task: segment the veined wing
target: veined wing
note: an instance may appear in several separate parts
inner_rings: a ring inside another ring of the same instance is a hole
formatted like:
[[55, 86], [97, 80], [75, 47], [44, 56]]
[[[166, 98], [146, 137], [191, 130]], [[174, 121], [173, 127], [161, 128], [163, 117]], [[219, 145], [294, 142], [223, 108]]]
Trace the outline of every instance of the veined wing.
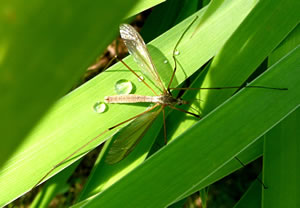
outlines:
[[134, 59], [141, 69], [144, 74], [155, 81], [157, 85], [161, 88], [163, 92], [167, 92], [153, 63], [146, 46], [142, 38], [139, 34], [131, 25], [125, 24], [121, 24], [120, 27], [120, 34], [130, 54], [133, 55]]
[[161, 111], [162, 107], [161, 108], [153, 112], [149, 112], [137, 118], [114, 135], [114, 140], [109, 149], [105, 159], [105, 162], [109, 164], [114, 164], [120, 161], [126, 157], [134, 148], [140, 141], [156, 118]]

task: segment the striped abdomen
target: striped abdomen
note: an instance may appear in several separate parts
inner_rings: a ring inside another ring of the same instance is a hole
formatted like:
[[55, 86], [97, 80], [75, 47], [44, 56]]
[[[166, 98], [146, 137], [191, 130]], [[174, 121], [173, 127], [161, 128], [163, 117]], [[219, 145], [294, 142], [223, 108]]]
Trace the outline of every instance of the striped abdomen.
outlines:
[[160, 98], [162, 96], [149, 96], [137, 95], [131, 94], [133, 95], [122, 95], [106, 96], [104, 99], [105, 102], [108, 103], [161, 103]]

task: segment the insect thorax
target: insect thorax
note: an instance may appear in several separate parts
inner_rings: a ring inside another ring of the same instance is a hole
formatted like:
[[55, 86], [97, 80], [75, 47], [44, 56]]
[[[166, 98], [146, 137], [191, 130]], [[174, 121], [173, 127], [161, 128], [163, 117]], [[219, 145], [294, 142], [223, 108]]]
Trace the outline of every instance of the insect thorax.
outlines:
[[170, 95], [163, 95], [159, 96], [156, 96], [157, 100], [157, 102], [162, 104], [169, 105], [173, 105], [180, 104], [180, 100], [179, 100], [175, 98]]

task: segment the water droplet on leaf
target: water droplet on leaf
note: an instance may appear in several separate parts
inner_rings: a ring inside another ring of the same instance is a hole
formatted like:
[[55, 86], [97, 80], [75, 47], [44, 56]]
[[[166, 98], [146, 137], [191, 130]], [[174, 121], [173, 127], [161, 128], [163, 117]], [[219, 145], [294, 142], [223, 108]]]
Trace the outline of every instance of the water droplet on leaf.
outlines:
[[98, 102], [95, 103], [93, 107], [93, 108], [96, 113], [101, 113], [105, 112], [105, 111], [107, 107], [105, 103], [103, 102], [98, 101]]
[[132, 92], [133, 86], [131, 82], [127, 80], [123, 79], [122, 79], [118, 81], [117, 81], [115, 85], [115, 92], [120, 95], [121, 94], [130, 94]]

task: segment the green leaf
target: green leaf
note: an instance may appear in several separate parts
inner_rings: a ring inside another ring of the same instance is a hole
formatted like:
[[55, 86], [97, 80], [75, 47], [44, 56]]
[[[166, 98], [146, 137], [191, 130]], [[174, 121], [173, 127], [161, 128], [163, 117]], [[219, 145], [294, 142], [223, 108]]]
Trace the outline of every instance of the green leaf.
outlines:
[[[270, 6], [265, 12], [261, 12], [262, 5], [257, 5], [234, 34], [227, 42], [220, 52], [216, 57], [211, 65], [207, 70], [208, 71], [203, 82], [201, 78], [197, 87], [238, 86], [251, 74], [266, 56], [271, 53], [273, 48], [279, 45], [277, 50], [273, 53], [284, 56], [299, 44], [299, 36], [297, 31], [299, 31], [299, 26], [286, 38], [285, 42], [290, 46], [286, 49], [285, 43], [279, 43], [283, 37], [285, 37], [298, 21], [299, 23], [299, 18], [295, 18], [293, 12], [289, 17], [285, 14], [286, 9], [282, 8], [283, 11], [280, 14], [276, 4], [273, 8], [280, 17], [281, 14], [284, 21], [277, 21], [279, 17], [273, 18], [273, 13]], [[197, 97], [202, 100], [200, 108], [205, 113], [209, 112], [212, 108], [220, 103], [229, 96], [228, 91], [208, 91], [202, 90]], [[228, 163], [194, 188], [185, 196], [203, 188], [224, 176], [234, 171], [238, 166], [238, 162], [234, 159]], [[175, 138], [182, 133], [182, 131], [195, 124], [195, 120], [186, 120], [178, 124], [172, 122], [168, 122], [169, 132], [169, 137]], [[262, 154], [261, 147], [261, 143], [256, 149], [251, 146], [252, 150], [244, 153], [241, 159], [244, 163], [250, 162]], [[175, 112], [167, 118], [168, 121], [183, 120], [187, 117], [179, 112]], [[263, 25], [259, 26], [259, 22], [265, 18], [269, 21], [266, 25], [273, 25], [274, 32], [268, 33]], [[289, 26], [286, 22], [284, 18], [290, 18]], [[273, 64], [277, 61], [272, 53]], [[281, 87], [277, 82], [271, 86]], [[251, 37], [256, 41], [249, 41], [247, 37]], [[293, 5], [284, 5], [290, 7]], [[240, 41], [244, 38], [244, 42]], [[268, 39], [267, 43], [264, 39]], [[240, 53], [236, 53], [237, 49]], [[258, 44], [261, 47], [257, 48]], [[239, 159], [242, 156], [238, 155]], [[206, 85], [201, 83], [207, 83]], [[243, 50], [238, 49], [243, 48]]]
[[299, 169], [300, 153], [300, 131], [299, 127], [300, 119], [300, 109], [298, 104], [298, 108], [276, 126], [270, 132], [266, 134], [265, 140], [264, 159], [264, 182], [268, 188], [263, 190], [263, 194], [262, 207], [299, 207], [300, 203], [298, 196], [300, 189], [300, 182], [299, 177], [300, 173]]
[[[212, 174], [208, 176], [205, 180], [201, 181], [197, 186], [190, 190], [181, 197], [182, 198], [186, 197], [194, 193], [198, 190], [202, 189], [219, 180], [239, 169], [243, 167], [236, 158], [232, 158], [232, 159], [217, 170]], [[246, 149], [241, 152], [236, 156], [242, 163], [246, 165], [247, 164], [262, 156], [263, 152], [263, 147], [264, 137], [257, 139], [254, 143], [250, 144]]]
[[[203, 82], [202, 87], [215, 87], [219, 85], [224, 86], [239, 86], [246, 81], [246, 80], [263, 61], [296, 26], [300, 21], [300, 15], [297, 11], [300, 7], [300, 1], [291, 1], [287, 2], [283, 0], [279, 0], [275, 1], [271, 0], [266, 0], [264, 1], [259, 1], [245, 20], [226, 43], [215, 58], [213, 60]], [[204, 112], [205, 113], [209, 112], [231, 95], [233, 91], [229, 90], [220, 93], [216, 91], [210, 92], [202, 90], [200, 94], [201, 99], [206, 99], [200, 105]]]
[[173, 0], [171, 1], [167, 1], [154, 8], [153, 10], [147, 19], [141, 31], [141, 34], [145, 42], [147, 43], [152, 40], [156, 37], [165, 32], [189, 16], [198, 11], [198, 7], [199, 1], [197, 0]]
[[146, 1], [141, 1], [137, 2], [127, 15], [126, 18], [127, 16], [127, 18], [135, 15], [150, 8], [162, 3], [166, 1], [167, 0], [150, 0]]
[[[135, 169], [122, 179], [96, 197], [85, 206], [90, 207], [97, 207], [101, 206], [110, 207], [140, 207], [145, 206], [145, 201], [152, 201], [147, 207], [162, 207], [166, 206], [174, 201], [196, 186], [217, 170], [228, 162], [241, 151], [246, 148], [286, 115], [297, 107], [300, 102], [300, 88], [299, 84], [300, 64], [300, 47], [298, 47], [270, 68], [270, 69], [251, 84], [267, 86], [276, 84], [282, 86], [288, 87], [289, 91], [277, 91], [244, 89], [232, 97], [171, 143], [148, 159], [141, 165]], [[113, 200], [117, 195], [119, 200]], [[276, 99], [276, 103], [272, 102]]]
[[[234, 207], [235, 208], [260, 208], [261, 206], [261, 202], [262, 184], [257, 180], [255, 180], [251, 185], [247, 191], [242, 197], [239, 201]], [[261, 178], [261, 174], [257, 177]]]
[[59, 193], [63, 193], [63, 191], [68, 190], [69, 186], [70, 186], [67, 182], [68, 179], [72, 174], [79, 164], [81, 160], [78, 160], [78, 161], [74, 163], [70, 166], [46, 182], [42, 189], [34, 199], [34, 200], [30, 206], [32, 208], [50, 207], [49, 206], [49, 204], [54, 197]]
[[[193, 33], [193, 29], [189, 30], [184, 41], [179, 45], [180, 47], [181, 55], [178, 57], [179, 63], [185, 59], [186, 65], [179, 65], [185, 68], [178, 70], [177, 78], [181, 76], [182, 69], [187, 74], [189, 69], [197, 69], [211, 58], [212, 55], [217, 52], [226, 39], [230, 36], [235, 29], [233, 24], [231, 27], [224, 26], [224, 22], [234, 23], [230, 20], [235, 19], [235, 27], [239, 24], [252, 7], [253, 3], [246, 4], [240, 0], [229, 4], [225, 4], [212, 19], [208, 20], [207, 24], [212, 26], [199, 30], [199, 35], [195, 36], [195, 38], [190, 39], [189, 34]], [[155, 122], [155, 127], [150, 129], [143, 140], [136, 148], [133, 153], [129, 155], [129, 158], [126, 158], [120, 163], [113, 166], [109, 166], [104, 164], [99, 160], [91, 177], [88, 184], [80, 198], [82, 200], [84, 197], [91, 196], [96, 193], [102, 191], [117, 181], [141, 163], [147, 155], [147, 154], [162, 124], [161, 120], [160, 123]], [[158, 70], [160, 69], [164, 69], [163, 59], [150, 51], [156, 64]], [[174, 42], [170, 44], [167, 53], [171, 54], [178, 38], [176, 39], [166, 36], [170, 40], [174, 40]], [[191, 21], [191, 17], [181, 28], [181, 32], [176, 32], [180, 36], [182, 32]], [[163, 48], [169, 41], [162, 42], [159, 48]], [[198, 53], [201, 51], [207, 51], [209, 45], [211, 53]], [[199, 44], [199, 47], [190, 47], [190, 42], [194, 42], [194, 45]], [[231, 13], [237, 9], [238, 8], [240, 12], [236, 13], [234, 17]], [[196, 15], [202, 16], [206, 10], [203, 10]], [[187, 52], [183, 46], [188, 43]], [[167, 126], [167, 132], [169, 132], [170, 122]], [[170, 32], [175, 31], [176, 27], [169, 31]], [[219, 36], [219, 31], [222, 31], [222, 36]], [[177, 121], [180, 119], [176, 118], [172, 121]], [[156, 62], [157, 59], [161, 60], [160, 62]], [[166, 77], [166, 76], [161, 73], [162, 77]], [[169, 80], [169, 74], [167, 79], [163, 80]], [[160, 39], [165, 37], [164, 34]], [[187, 76], [183, 74], [183, 78]], [[152, 46], [147, 48], [152, 49]]]
[[[108, 111], [103, 114], [94, 114], [92, 107], [96, 101], [103, 100], [104, 96], [113, 94], [113, 85], [120, 78], [132, 79], [136, 86], [137, 93], [149, 95], [148, 91], [129, 73], [124, 71], [121, 65], [117, 64], [110, 70], [87, 83], [59, 101], [35, 128], [26, 141], [18, 150], [12, 159], [8, 161], [0, 174], [0, 187], [7, 191], [1, 195], [1, 205], [23, 193], [35, 184], [47, 171], [77, 148], [107, 128], [140, 112], [144, 111], [145, 107], [140, 105], [130, 106], [125, 105], [109, 106]], [[223, 59], [219, 58], [220, 62], [214, 61], [220, 70], [224, 67], [225, 71], [216, 72], [207, 78], [206, 82], [216, 75], [218, 80], [221, 76], [225, 80], [234, 75], [234, 80], [226, 84], [230, 86], [236, 78], [239, 83], [243, 81], [278, 44], [299, 21], [297, 10], [299, 2], [295, 1], [278, 1], [274, 2], [264, 1], [272, 5], [264, 6], [264, 12], [251, 14], [254, 19], [247, 17], [247, 24], [252, 23], [250, 27], [238, 30], [243, 41], [239, 42], [239, 35], [235, 34], [234, 41], [227, 45], [227, 53], [222, 48]], [[250, 10], [256, 1], [224, 1], [216, 11], [216, 15], [204, 16], [200, 13], [202, 25], [191, 39], [192, 29], [179, 47], [180, 55], [178, 59], [180, 65], [174, 86], [178, 85], [216, 54]], [[171, 53], [176, 41], [192, 18], [190, 18], [150, 44], [150, 51], [164, 81], [168, 82], [172, 70], [171, 66], [163, 63], [166, 59], [172, 64]], [[253, 48], [247, 52], [241, 60], [229, 59], [245, 48], [239, 46], [248, 41], [247, 31], [264, 36], [254, 43], [262, 48], [268, 45], [265, 50]], [[201, 157], [196, 160], [186, 161], [184, 165], [190, 164], [191, 168], [186, 168], [182, 173], [189, 172], [194, 169], [195, 163], [205, 159], [206, 165], [211, 165], [214, 173], [223, 163], [217, 160], [220, 164], [215, 164], [215, 161], [206, 159], [206, 154], [200, 153]], [[145, 190], [156, 193], [169, 190], [173, 196], [183, 189], [173, 191], [172, 186], [166, 188]], [[163, 197], [164, 199], [158, 197], [156, 203], [164, 205], [166, 199], [169, 203], [178, 199]], [[105, 140], [109, 135], [86, 148], [76, 159], [87, 151]], [[257, 31], [255, 25], [260, 22], [261, 18], [274, 20], [261, 25]], [[244, 76], [239, 80], [240, 74], [235, 72], [245, 67], [247, 69]], [[232, 156], [237, 149], [227, 146], [223, 151], [228, 151]], [[171, 158], [186, 147], [182, 146], [174, 152], [169, 152]], [[221, 103], [225, 98], [218, 99], [211, 103], [211, 110], [216, 103]], [[276, 97], [276, 101], [272, 100], [276, 108], [283, 103]], [[239, 109], [249, 100], [245, 100], [231, 110]], [[275, 86], [285, 86], [285, 82], [270, 82]], [[206, 126], [194, 139], [206, 132], [210, 127]], [[271, 32], [260, 29], [266, 25], [271, 26]], [[157, 173], [156, 166], [152, 166], [144, 175], [150, 173], [152, 169]], [[167, 177], [170, 171], [162, 171], [160, 176]], [[130, 58], [125, 61], [132, 66], [135, 66]], [[228, 61], [234, 61], [233, 72]], [[282, 71], [281, 76], [285, 79], [287, 74]], [[297, 91], [293, 90], [287, 95], [291, 96]], [[219, 145], [219, 143], [208, 144], [212, 151], [211, 145]], [[137, 185], [132, 181], [127, 186]], [[258, 112], [253, 108], [253, 116]], [[211, 123], [210, 128], [215, 127], [215, 123]], [[236, 46], [238, 50], [234, 47], [234, 43], [240, 43]], [[178, 198], [188, 193], [189, 189]], [[247, 60], [252, 64], [249, 68]], [[230, 111], [222, 117], [226, 118]], [[293, 78], [300, 77], [297, 73]], [[166, 149], [173, 146], [172, 142]], [[175, 180], [182, 176], [176, 175]], [[251, 59], [253, 53], [256, 58]], [[287, 64], [286, 69], [292, 67]], [[214, 120], [218, 124], [221, 120]], [[259, 6], [258, 12], [263, 9]], [[201, 98], [206, 100], [207, 95]], [[233, 119], [235, 125], [238, 121]], [[138, 193], [143, 193], [142, 188]], [[265, 42], [269, 38], [273, 40]], [[139, 181], [138, 177], [133, 181]], [[57, 171], [64, 167], [60, 166]], [[86, 53], [80, 54], [84, 57]], [[220, 156], [212, 158], [219, 159]], [[139, 198], [136, 202], [141, 202]], [[284, 109], [288, 108], [287, 104]], [[290, 81], [290, 77], [286, 79]], [[177, 134], [181, 134], [183, 130]], [[199, 146], [202, 148], [207, 146]]]
[[[9, 177], [12, 166], [18, 164], [14, 158], [19, 154], [20, 163], [28, 156], [32, 154], [40, 144], [32, 145], [25, 137], [30, 131], [37, 123], [59, 97], [66, 94], [99, 53], [101, 53], [117, 34], [118, 25], [135, 1], [131, 0], [123, 1], [113, 0], [107, 3], [87, 1], [81, 2], [67, 1], [59, 2], [47, 1], [43, 2], [35, 0], [30, 2], [10, 1], [2, 1], [0, 8], [0, 23], [1, 27], [0, 42], [0, 82], [1, 100], [0, 104], [1, 122], [1, 129], [0, 164], [1, 169], [0, 184], [7, 191], [0, 193], [0, 207], [18, 196], [26, 190], [17, 188], [13, 186], [8, 187], [2, 183], [8, 184], [13, 181], [15, 177], [27, 171], [23, 168], [19, 169], [14, 177], [4, 180], [3, 176]], [[42, 136], [46, 139], [58, 126], [61, 121], [47, 125], [47, 133]], [[20, 178], [19, 187], [27, 183]], [[67, 117], [60, 113], [63, 120], [68, 121]], [[29, 149], [24, 153], [24, 145]], [[26, 176], [31, 177], [34, 172]]]
[[[0, 148], [1, 155], [0, 160], [1, 167], [24, 140], [24, 138], [41, 117], [57, 99], [70, 90], [79, 77], [93, 61], [99, 52], [103, 51], [116, 35], [118, 24], [135, 1], [131, 0], [123, 1], [113, 0], [108, 3], [87, 1], [74, 3], [73, 1], [55, 2], [43, 2], [35, 0], [28, 3], [16, 1], [2, 1], [0, 8], [1, 14], [0, 22], [1, 26], [0, 43], [0, 79], [1, 101], [0, 106], [1, 112], [1, 135], [4, 139]], [[116, 7], [121, 8], [115, 13]]]
[[[264, 166], [264, 180], [269, 189], [263, 191], [263, 200], [262, 207], [268, 207], [272, 206], [281, 207], [298, 207], [300, 203], [296, 196], [290, 194], [299, 192], [299, 181], [297, 171], [298, 170], [297, 166], [300, 158], [299, 151], [299, 131], [297, 134], [299, 121], [299, 107], [295, 111], [276, 126], [269, 132], [265, 135]], [[300, 27], [299, 24], [279, 46], [269, 59], [269, 65], [270, 65], [276, 62], [292, 49], [300, 45]], [[283, 170], [289, 170], [287, 171], [281, 171]]]
[[[103, 100], [104, 96], [113, 95], [114, 83], [121, 78], [125, 78], [132, 81], [136, 86], [136, 94], [150, 94], [150, 92], [126, 69], [120, 63], [113, 66], [111, 69], [88, 82], [63, 98], [53, 107], [29, 136], [16, 153], [14, 157], [9, 160], [3, 169], [0, 176], [0, 186], [7, 191], [4, 195], [0, 194], [1, 204], [6, 203], [32, 188], [36, 183], [40, 179], [55, 165], [79, 147], [106, 129], [143, 111], [146, 107], [139, 105], [110, 105], [108, 111], [102, 114], [96, 114], [93, 110], [94, 103]], [[190, 30], [186, 37], [181, 43], [180, 47], [181, 55], [177, 57], [180, 63], [185, 62], [185, 65], [181, 65], [178, 70], [174, 84], [177, 85], [189, 76], [208, 60], [209, 60], [224, 43], [245, 15], [249, 4], [239, 2], [225, 5], [223, 11], [209, 21], [215, 22], [219, 17], [224, 21], [219, 23], [220, 27], [205, 28], [191, 39], [189, 38], [193, 29]], [[149, 49], [153, 59], [159, 71], [163, 81], [169, 80], [172, 70], [172, 66], [163, 63], [166, 58], [172, 64], [171, 54], [176, 41], [194, 17], [191, 17], [184, 22], [151, 43]], [[90, 150], [107, 139], [112, 132], [87, 147], [72, 159], [78, 159]], [[231, 16], [224, 17], [224, 13], [226, 13], [228, 8], [235, 9], [239, 6], [240, 16], [233, 21]], [[136, 66], [132, 59], [129, 58], [125, 60], [130, 66]], [[57, 168], [56, 172], [60, 170], [75, 160], [73, 160]], [[190, 47], [189, 41], [194, 41], [194, 45], [199, 44], [199, 47]], [[230, 27], [223, 26], [225, 21], [230, 22]], [[199, 51], [207, 51], [208, 48], [212, 49], [204, 54], [199, 54]], [[217, 35], [222, 31], [222, 36]]]

